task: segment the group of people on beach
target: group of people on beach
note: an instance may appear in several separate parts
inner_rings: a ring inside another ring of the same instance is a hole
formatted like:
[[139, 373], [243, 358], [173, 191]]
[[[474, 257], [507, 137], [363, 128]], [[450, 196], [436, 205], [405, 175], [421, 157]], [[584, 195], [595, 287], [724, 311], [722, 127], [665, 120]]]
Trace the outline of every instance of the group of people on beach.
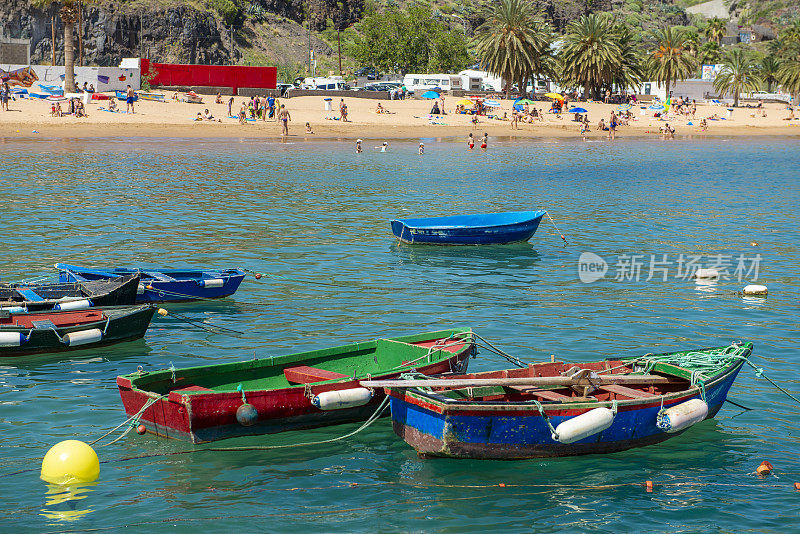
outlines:
[[[243, 101], [238, 114], [239, 122], [243, 124], [249, 119], [266, 121], [269, 118], [277, 121], [276, 112], [279, 108], [279, 101], [272, 95], [259, 96], [255, 95], [248, 100]], [[228, 100], [228, 116], [233, 118], [233, 112], [234, 98], [232, 95]], [[221, 94], [217, 92], [215, 104], [223, 104]]]

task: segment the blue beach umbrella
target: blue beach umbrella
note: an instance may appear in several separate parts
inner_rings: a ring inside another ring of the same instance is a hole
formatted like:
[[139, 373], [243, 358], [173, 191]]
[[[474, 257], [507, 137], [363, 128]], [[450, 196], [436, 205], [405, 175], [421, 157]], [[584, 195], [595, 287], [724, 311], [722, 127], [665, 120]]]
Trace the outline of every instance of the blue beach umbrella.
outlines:
[[652, 104], [654, 105], [650, 105], [649, 108], [650, 109], [657, 111], [662, 111], [666, 108], [663, 105], [659, 104]]
[[426, 91], [422, 96], [422, 98], [429, 99], [438, 99], [440, 96], [440, 94], [434, 91]]
[[571, 109], [567, 112], [572, 113], [586, 113], [589, 111], [584, 108], [578, 107], [576, 107]]
[[492, 100], [486, 100], [485, 99], [484, 104], [486, 107], [501, 107], [501, 105], [498, 101]]
[[616, 109], [622, 112], [631, 109], [632, 105], [627, 103], [623, 104], [619, 104]]

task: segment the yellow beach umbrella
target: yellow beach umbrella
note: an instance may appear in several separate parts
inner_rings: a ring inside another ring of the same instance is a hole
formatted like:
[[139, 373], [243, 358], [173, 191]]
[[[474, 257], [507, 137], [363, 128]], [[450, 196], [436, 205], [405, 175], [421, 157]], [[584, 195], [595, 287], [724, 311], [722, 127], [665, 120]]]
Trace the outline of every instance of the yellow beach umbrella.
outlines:
[[474, 102], [472, 100], [466, 99], [461, 99], [455, 104], [457, 105], [470, 106], [474, 105]]
[[564, 100], [564, 98], [562, 95], [555, 93], [546, 93], [544, 96], [546, 97], [555, 99], [560, 100]]

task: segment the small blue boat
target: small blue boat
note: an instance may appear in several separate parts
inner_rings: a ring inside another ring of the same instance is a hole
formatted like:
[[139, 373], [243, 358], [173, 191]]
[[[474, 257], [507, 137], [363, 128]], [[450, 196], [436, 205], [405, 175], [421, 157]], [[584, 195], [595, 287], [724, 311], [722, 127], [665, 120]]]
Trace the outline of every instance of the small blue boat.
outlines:
[[442, 456], [479, 459], [513, 459], [551, 457], [614, 452], [657, 443], [688, 430], [693, 425], [713, 417], [720, 410], [738, 373], [752, 351], [752, 343], [734, 343], [729, 346], [577, 364], [559, 362], [532, 364], [525, 368], [460, 375], [447, 375], [439, 379], [376, 380], [359, 382], [365, 387], [384, 387], [389, 395], [394, 432], [424, 456]]
[[158, 271], [154, 270], [126, 268], [100, 269], [87, 268], [58, 263], [54, 267], [59, 270], [59, 280], [63, 282], [76, 282], [112, 278], [128, 274], [139, 274], [141, 279], [137, 292], [136, 303], [176, 302], [222, 298], [235, 293], [245, 276], [245, 271], [241, 269], [214, 270], [210, 269], [167, 269]]
[[464, 245], [499, 244], [527, 241], [533, 236], [546, 212], [539, 210], [488, 214], [464, 215], [424, 218], [401, 219], [391, 220], [392, 233], [402, 242], [409, 244]]
[[[127, 99], [127, 91], [121, 90], [116, 90], [115, 93], [118, 100], [126, 101]], [[134, 101], [138, 101], [139, 97], [138, 93], [134, 92]]]

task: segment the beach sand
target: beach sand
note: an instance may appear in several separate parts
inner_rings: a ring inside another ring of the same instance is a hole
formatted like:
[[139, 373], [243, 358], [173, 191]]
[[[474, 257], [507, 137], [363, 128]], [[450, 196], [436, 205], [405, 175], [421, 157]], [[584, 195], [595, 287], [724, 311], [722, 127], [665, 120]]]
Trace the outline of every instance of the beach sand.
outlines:
[[[35, 99], [19, 99], [10, 102], [10, 111], [0, 111], [0, 136], [8, 138], [38, 135], [49, 137], [225, 137], [280, 138], [280, 125], [274, 120], [249, 122], [245, 125], [239, 124], [238, 119], [227, 117], [227, 104], [214, 104], [214, 96], [204, 96], [204, 105], [170, 101], [171, 93], [165, 93], [168, 102], [138, 101], [135, 114], [113, 113], [98, 109], [108, 106], [108, 101], [91, 101], [87, 108], [88, 118], [50, 117], [51, 102]], [[378, 100], [346, 97], [350, 121], [346, 123], [325, 117], [338, 117], [339, 98], [333, 98], [333, 111], [324, 111], [324, 96], [305, 96], [279, 100], [291, 112], [290, 137], [300, 139], [440, 139], [461, 141], [472, 131], [478, 140], [486, 132], [493, 137], [535, 138], [540, 137], [581, 139], [580, 128], [570, 115], [559, 119], [547, 112], [545, 121], [532, 124], [520, 123], [520, 130], [511, 130], [510, 122], [481, 117], [478, 125], [473, 127], [470, 115], [449, 114], [436, 118], [433, 125], [427, 116], [434, 102], [428, 100], [380, 101], [390, 114], [374, 113]], [[676, 137], [734, 135], [800, 135], [800, 120], [782, 120], [789, 115], [783, 104], [765, 104], [767, 117], [753, 116], [754, 108], [737, 108], [727, 120], [708, 121], [708, 131], [700, 132], [699, 119], [714, 115], [727, 117], [726, 107], [699, 103], [694, 125], [690, 126], [684, 118], [668, 121], [676, 131]], [[618, 127], [617, 138], [649, 136], [657, 137], [664, 122], [654, 117], [651, 109], [644, 117], [637, 106], [632, 109], [636, 119], [628, 126]], [[607, 121], [615, 105], [594, 103], [579, 103], [589, 111], [591, 130], [587, 138], [605, 137], [607, 132], [597, 131], [597, 122], [602, 118]], [[207, 109], [222, 122], [194, 121], [198, 112]], [[511, 112], [513, 101], [501, 100], [498, 115]], [[446, 96], [445, 108], [450, 112], [458, 99]], [[234, 115], [246, 99], [238, 96], [233, 105]], [[305, 122], [310, 123], [314, 134], [305, 134]], [[548, 102], [537, 102], [537, 108], [548, 109]], [[125, 102], [118, 101], [119, 108], [125, 109]]]

